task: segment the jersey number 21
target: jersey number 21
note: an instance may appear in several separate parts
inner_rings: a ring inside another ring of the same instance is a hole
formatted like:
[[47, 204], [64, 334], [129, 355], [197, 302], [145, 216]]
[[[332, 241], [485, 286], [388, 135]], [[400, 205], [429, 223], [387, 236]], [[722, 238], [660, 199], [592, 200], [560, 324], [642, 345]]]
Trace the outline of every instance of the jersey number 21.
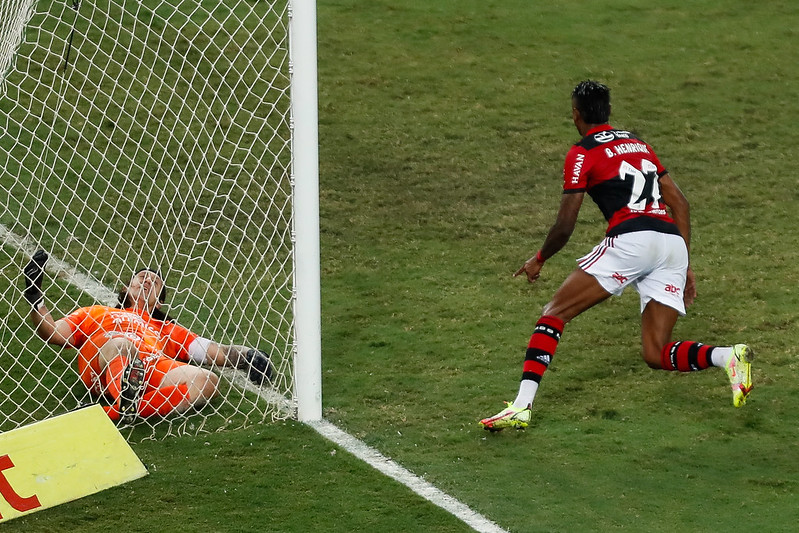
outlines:
[[622, 162], [619, 171], [619, 175], [622, 180], [632, 179], [632, 190], [628, 206], [631, 211], [645, 211], [648, 203], [652, 203], [652, 209], [659, 209], [659, 199], [661, 198], [657, 176], [657, 168], [650, 160], [642, 159], [640, 170], [635, 167], [627, 161]]

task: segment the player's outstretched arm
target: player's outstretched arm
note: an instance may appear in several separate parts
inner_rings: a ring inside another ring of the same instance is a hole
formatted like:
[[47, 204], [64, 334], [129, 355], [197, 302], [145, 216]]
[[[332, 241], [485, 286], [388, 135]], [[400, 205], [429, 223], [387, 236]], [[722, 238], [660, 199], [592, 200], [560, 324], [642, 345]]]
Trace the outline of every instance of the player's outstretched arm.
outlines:
[[44, 267], [49, 257], [45, 251], [40, 249], [36, 251], [27, 265], [23, 268], [24, 296], [31, 309], [30, 316], [37, 334], [48, 343], [60, 346], [69, 346], [72, 333], [71, 328], [65, 322], [54, 320], [46, 306], [42, 287], [44, 276]]
[[233, 367], [243, 370], [247, 370], [248, 378], [254, 383], [258, 385], [271, 381], [273, 373], [269, 355], [264, 351], [241, 345], [223, 345], [205, 339], [201, 339], [202, 344], [205, 345], [205, 363]]

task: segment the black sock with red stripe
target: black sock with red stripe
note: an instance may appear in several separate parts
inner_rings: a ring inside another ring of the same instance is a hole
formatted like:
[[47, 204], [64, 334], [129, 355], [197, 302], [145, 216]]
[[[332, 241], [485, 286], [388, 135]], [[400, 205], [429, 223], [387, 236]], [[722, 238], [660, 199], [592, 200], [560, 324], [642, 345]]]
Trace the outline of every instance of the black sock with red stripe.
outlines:
[[673, 371], [686, 372], [702, 370], [706, 369], [714, 365], [711, 358], [713, 350], [717, 347], [702, 344], [702, 343], [690, 341], [679, 341], [672, 342], [664, 346], [661, 353], [661, 365], [663, 369]]
[[554, 355], [564, 327], [564, 322], [557, 317], [545, 315], [540, 318], [531, 337], [526, 351], [523, 369], [522, 380], [529, 380], [539, 383]]

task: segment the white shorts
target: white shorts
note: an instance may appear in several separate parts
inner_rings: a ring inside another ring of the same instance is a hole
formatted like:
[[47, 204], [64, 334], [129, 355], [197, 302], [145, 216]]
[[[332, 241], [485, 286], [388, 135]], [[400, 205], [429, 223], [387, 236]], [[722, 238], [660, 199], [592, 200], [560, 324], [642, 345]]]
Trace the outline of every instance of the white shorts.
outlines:
[[654, 300], [678, 311], [680, 315], [685, 315], [683, 292], [685, 287], [688, 264], [688, 254], [685, 242], [681, 236], [651, 231], [639, 231], [606, 238], [587, 255], [577, 260], [579, 267], [587, 273], [595, 277], [602, 287], [613, 295], [620, 295], [628, 285], [632, 285], [640, 295], [641, 313], [650, 300]]

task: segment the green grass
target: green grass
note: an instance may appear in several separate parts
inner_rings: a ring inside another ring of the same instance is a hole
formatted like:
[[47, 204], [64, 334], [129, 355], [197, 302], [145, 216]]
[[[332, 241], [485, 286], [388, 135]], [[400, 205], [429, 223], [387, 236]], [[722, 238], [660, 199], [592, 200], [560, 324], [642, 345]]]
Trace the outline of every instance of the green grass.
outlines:
[[[799, 10], [792, 2], [591, 2], [322, 0], [318, 1], [324, 404], [325, 417], [510, 531], [720, 531], [740, 528], [792, 532], [799, 517], [794, 498], [799, 488], [797, 349], [797, 241], [794, 210], [799, 195], [791, 168], [799, 72], [793, 53]], [[605, 226], [596, 208], [587, 201], [571, 243], [546, 265], [541, 281], [532, 286], [510, 276], [540, 245], [558, 207], [563, 156], [578, 136], [570, 121], [569, 92], [577, 81], [590, 77], [608, 83], [613, 91], [613, 125], [634, 130], [652, 144], [691, 203], [694, 223], [693, 261], [700, 297], [675, 330], [676, 337], [714, 344], [749, 342], [760, 352], [754, 371], [756, 388], [746, 408], [734, 410], [721, 370], [685, 375], [650, 371], [639, 357], [638, 299], [632, 292], [592, 310], [569, 325], [537, 399], [534, 424], [526, 431], [490, 435], [475, 424], [515, 395], [524, 348], [540, 310], [579, 257], [600, 239]], [[134, 444], [145, 463], [157, 466], [146, 479], [3, 525], [9, 531], [187, 530], [200, 531], [467, 531], [468, 527], [294, 422], [214, 435]]]

